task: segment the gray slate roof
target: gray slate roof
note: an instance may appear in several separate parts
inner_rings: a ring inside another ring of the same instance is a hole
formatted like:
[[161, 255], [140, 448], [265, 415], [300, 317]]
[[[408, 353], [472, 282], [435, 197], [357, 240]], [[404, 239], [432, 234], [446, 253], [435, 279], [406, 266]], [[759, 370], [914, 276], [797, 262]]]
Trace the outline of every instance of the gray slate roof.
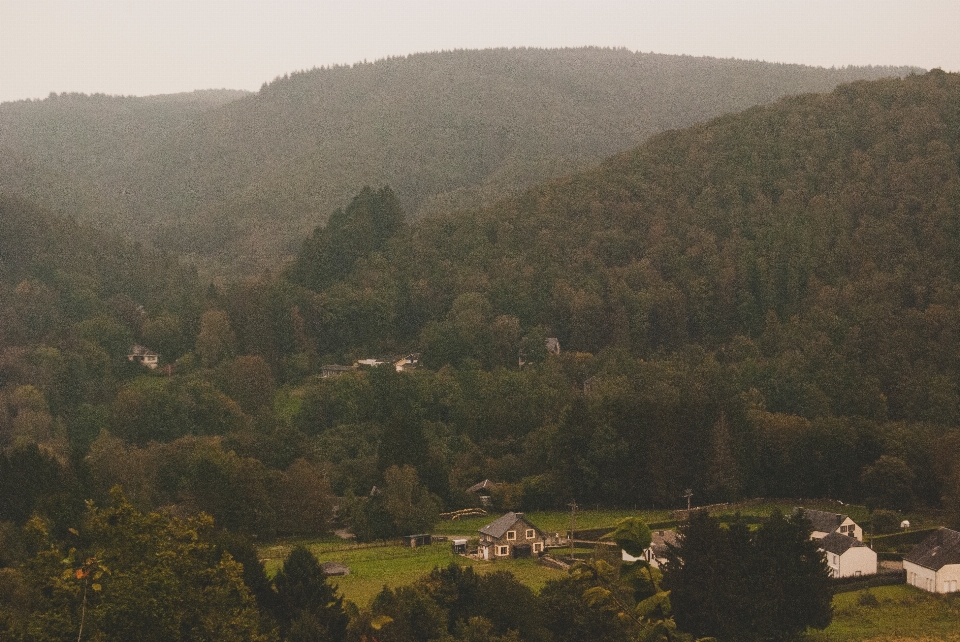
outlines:
[[905, 556], [904, 560], [934, 571], [939, 571], [942, 567], [953, 564], [960, 564], [960, 532], [945, 528], [940, 528], [914, 547], [910, 554]]
[[482, 490], [488, 490], [492, 488], [498, 484], [493, 482], [488, 479], [486, 479], [474, 485], [467, 489], [466, 492], [478, 492]]
[[509, 512], [504, 515], [493, 522], [478, 530], [482, 533], [497, 538], [502, 537], [519, 520], [525, 520], [522, 513]]
[[865, 544], [853, 537], [836, 532], [831, 532], [819, 541], [819, 548], [830, 553], [841, 555], [851, 548], [856, 547], [865, 547]]
[[651, 549], [654, 555], [658, 557], [664, 557], [668, 550], [668, 545], [676, 546], [678, 542], [677, 537], [677, 532], [674, 530], [659, 530], [652, 533], [651, 544]]
[[[804, 512], [804, 516], [811, 521], [814, 531], [829, 533], [836, 531], [842, 523], [849, 516], [840, 514], [823, 511], [806, 509], [802, 509]], [[801, 509], [797, 508], [795, 512]]]

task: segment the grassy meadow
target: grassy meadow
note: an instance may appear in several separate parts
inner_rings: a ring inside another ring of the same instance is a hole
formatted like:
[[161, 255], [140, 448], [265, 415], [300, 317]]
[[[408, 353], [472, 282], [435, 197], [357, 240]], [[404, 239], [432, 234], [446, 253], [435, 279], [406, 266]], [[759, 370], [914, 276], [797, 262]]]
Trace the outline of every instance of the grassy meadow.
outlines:
[[810, 634], [804, 639], [814, 642], [927, 642], [939, 641], [952, 642], [960, 641], [960, 594], [938, 595], [929, 593], [908, 585], [871, 588], [868, 593], [875, 599], [864, 599], [864, 592], [841, 593], [834, 597], [834, 618], [832, 624], [824, 631]]
[[[360, 606], [365, 606], [385, 585], [394, 588], [412, 583], [436, 567], [444, 567], [454, 561], [482, 573], [504, 570], [511, 572], [523, 583], [537, 592], [549, 579], [563, 576], [561, 571], [541, 566], [534, 559], [516, 560], [480, 561], [452, 554], [450, 542], [437, 543], [427, 547], [411, 548], [392, 542], [358, 544], [331, 536], [321, 538], [283, 541], [260, 547], [269, 577], [275, 574], [295, 544], [304, 544], [321, 562], [336, 561], [351, 567], [350, 575], [334, 579], [345, 597]], [[836, 618], [833, 625], [825, 632], [811, 635], [811, 640], [909, 640], [960, 639], [959, 597], [955, 602], [927, 595], [909, 586], [873, 588], [881, 607], [862, 606], [858, 602], [858, 593], [838, 594], [835, 599]], [[580, 510], [576, 517], [576, 529], [613, 528], [618, 521], [627, 517], [639, 517], [648, 523], [663, 523], [673, 520], [673, 512], [668, 510]], [[500, 516], [492, 513], [486, 516], [438, 522], [431, 532], [436, 535], [476, 539], [478, 530]], [[743, 516], [765, 517], [777, 509], [788, 515], [796, 504], [787, 500], [726, 507], [711, 512], [718, 515], [731, 515], [739, 511]], [[545, 532], [566, 534], [570, 525], [570, 513], [562, 511], [533, 511], [525, 513], [527, 518]], [[844, 505], [826, 500], [808, 504], [808, 508], [845, 512], [861, 524], [870, 518], [863, 506]], [[590, 556], [592, 551], [578, 547], [577, 556]], [[903, 631], [904, 637], [889, 636], [890, 631]], [[955, 629], [954, 638], [941, 637]], [[567, 553], [565, 548], [557, 553], [563, 555]]]

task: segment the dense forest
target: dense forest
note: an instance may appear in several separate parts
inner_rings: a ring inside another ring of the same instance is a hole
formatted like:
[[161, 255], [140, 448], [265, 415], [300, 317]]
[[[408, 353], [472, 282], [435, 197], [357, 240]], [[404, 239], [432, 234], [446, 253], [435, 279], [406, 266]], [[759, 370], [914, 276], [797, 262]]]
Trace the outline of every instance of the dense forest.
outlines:
[[841, 82], [904, 75], [919, 69], [882, 67], [827, 69], [744, 61], [635, 53], [625, 50], [587, 48], [558, 50], [506, 49], [421, 54], [348, 66], [309, 70], [274, 80], [254, 95], [219, 90], [148, 98], [66, 95], [0, 105], [0, 189], [27, 197], [52, 211], [187, 256], [207, 273], [223, 276], [254, 275], [294, 254], [301, 238], [366, 185], [391, 185], [410, 218], [490, 203], [542, 181], [587, 168], [664, 130], [686, 126], [791, 94], [829, 90]]
[[[960, 76], [936, 70], [920, 75], [844, 84], [825, 94], [805, 94], [659, 135], [586, 171], [553, 180], [482, 208], [412, 215], [400, 185], [359, 186], [301, 242], [288, 264], [254, 278], [211, 283], [173, 255], [49, 210], [31, 194], [0, 193], [0, 593], [0, 631], [17, 631], [21, 640], [72, 634], [81, 591], [113, 590], [111, 600], [91, 595], [91, 617], [105, 625], [136, 607], [138, 578], [150, 577], [171, 599], [150, 631], [219, 626], [214, 639], [305, 639], [373, 635], [389, 622], [433, 628], [396, 639], [518, 639], [553, 639], [580, 626], [606, 627], [611, 640], [636, 634], [637, 629], [608, 608], [601, 620], [584, 598], [614, 567], [589, 567], [535, 596], [510, 577], [440, 570], [411, 587], [382, 592], [367, 611], [346, 614], [330, 587], [310, 589], [326, 620], [303, 620], [297, 590], [316, 580], [316, 561], [299, 553], [270, 586], [243, 536], [314, 535], [343, 524], [363, 541], [425, 531], [444, 510], [471, 505], [467, 487], [485, 478], [496, 481], [495, 508], [525, 510], [567, 505], [679, 507], [689, 487], [699, 503], [754, 497], [832, 497], [898, 512], [921, 506], [945, 510], [945, 520], [960, 524], [960, 347]], [[446, 589], [468, 586], [477, 597], [503, 591], [556, 617], [543, 621], [496, 609], [481, 598], [457, 605]], [[806, 543], [800, 522], [774, 519], [769, 535]], [[660, 595], [611, 584], [605, 595], [634, 604]], [[160, 353], [157, 370], [127, 359], [134, 344]], [[200, 111], [231, 108], [251, 99], [212, 93]], [[296, 84], [299, 76], [266, 86], [258, 98]], [[414, 355], [419, 367], [398, 372], [391, 363]], [[711, 633], [719, 625], [706, 619], [690, 629]], [[564, 612], [575, 620], [554, 631]], [[303, 73], [305, 79], [349, 69]], [[184, 558], [183, 573], [168, 564]]]
[[[921, 76], [844, 85], [828, 94], [796, 97], [658, 137], [583, 174], [540, 186], [490, 208], [405, 221], [401, 202], [390, 187], [366, 188], [311, 235], [285, 271], [229, 286], [207, 286], [173, 259], [55, 217], [12, 197], [3, 198], [2, 324], [0, 476], [23, 491], [3, 501], [1, 519], [22, 523], [41, 504], [69, 516], [81, 495], [102, 499], [118, 482], [138, 508], [210, 513], [224, 527], [267, 535], [321, 530], [337, 496], [342, 518], [376, 538], [428, 523], [438, 510], [469, 504], [463, 489], [486, 477], [502, 483], [496, 500], [502, 508], [538, 508], [578, 501], [604, 505], [676, 506], [688, 487], [704, 502], [750, 496], [837, 497], [895, 510], [923, 505], [956, 509], [960, 479], [951, 456], [960, 438], [959, 353], [957, 349], [960, 84], [957, 76], [935, 71]], [[324, 379], [321, 365], [418, 352], [423, 368], [408, 372], [373, 366]], [[124, 359], [134, 342], [160, 352], [162, 368], [152, 372]], [[407, 497], [407, 513], [389, 512], [391, 491]], [[375, 484], [385, 488], [385, 500], [363, 500]], [[557, 337], [561, 354], [547, 354], [545, 338]], [[317, 519], [302, 519], [307, 501]]]

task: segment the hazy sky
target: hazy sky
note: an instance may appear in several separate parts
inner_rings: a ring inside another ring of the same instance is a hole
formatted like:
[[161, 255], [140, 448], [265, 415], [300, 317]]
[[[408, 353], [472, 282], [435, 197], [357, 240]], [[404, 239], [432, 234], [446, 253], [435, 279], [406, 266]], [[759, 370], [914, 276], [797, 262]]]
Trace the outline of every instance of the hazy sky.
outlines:
[[256, 90], [264, 82], [290, 71], [424, 51], [509, 46], [560, 47], [589, 45], [623, 47], [636, 51], [752, 59], [824, 66], [905, 64], [960, 72], [960, 0], [472, 0], [0, 0], [0, 101], [47, 96], [51, 91], [142, 95], [224, 87]]

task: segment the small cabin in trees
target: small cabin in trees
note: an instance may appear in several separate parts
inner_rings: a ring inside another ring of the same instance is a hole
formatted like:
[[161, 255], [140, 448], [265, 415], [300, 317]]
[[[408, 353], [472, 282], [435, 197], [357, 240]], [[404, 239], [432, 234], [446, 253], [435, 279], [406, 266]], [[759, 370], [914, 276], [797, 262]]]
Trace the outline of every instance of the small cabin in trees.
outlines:
[[354, 366], [348, 366], [333, 364], [321, 365], [321, 378], [325, 379], [335, 377], [358, 369]]
[[798, 507], [795, 512], [802, 510], [805, 518], [812, 523], [813, 529], [811, 539], [821, 539], [830, 533], [835, 532], [863, 541], [863, 533], [862, 528], [846, 515], [824, 511], [803, 509]]
[[131, 347], [127, 356], [129, 361], [136, 362], [155, 370], [158, 366], [159, 354], [139, 344], [136, 344]]
[[468, 493], [472, 493], [477, 496], [480, 506], [485, 508], [492, 505], [492, 490], [497, 484], [488, 479], [486, 479], [478, 483], [465, 490]]
[[509, 512], [483, 528], [479, 529], [480, 536], [478, 554], [481, 559], [490, 560], [509, 557], [518, 558], [529, 557], [543, 553], [546, 541], [544, 533], [525, 518], [523, 513]]
[[903, 567], [907, 574], [907, 583], [927, 591], [937, 593], [951, 593], [957, 591], [960, 580], [960, 532], [945, 528], [939, 528], [914, 547], [912, 551], [903, 558]]
[[876, 552], [869, 548], [864, 543], [849, 535], [832, 532], [820, 539], [818, 543], [819, 549], [824, 552], [832, 577], [842, 577], [872, 575], [877, 573], [878, 565], [878, 558]]

